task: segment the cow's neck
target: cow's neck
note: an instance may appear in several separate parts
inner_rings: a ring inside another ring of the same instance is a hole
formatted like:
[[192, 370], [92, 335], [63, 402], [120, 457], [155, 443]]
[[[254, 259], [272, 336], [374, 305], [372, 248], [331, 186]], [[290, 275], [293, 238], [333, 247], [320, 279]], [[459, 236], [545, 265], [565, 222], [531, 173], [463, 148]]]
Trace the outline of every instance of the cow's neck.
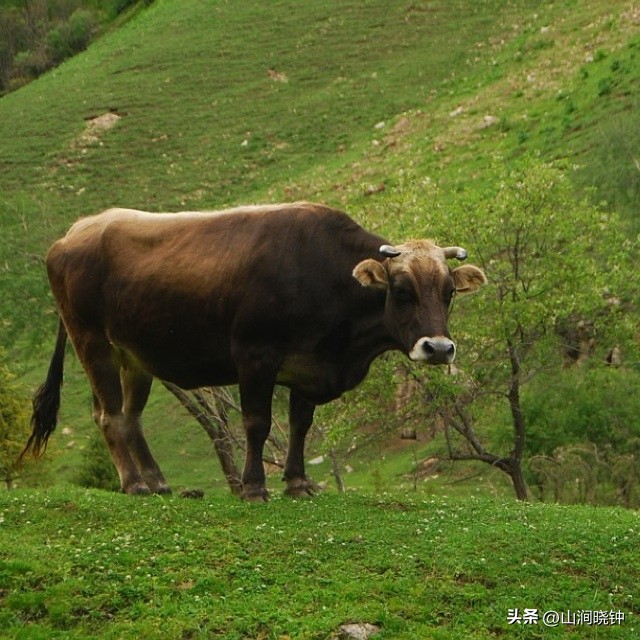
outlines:
[[343, 360], [345, 364], [344, 380], [347, 390], [355, 387], [366, 375], [373, 360], [386, 351], [398, 349], [399, 345], [389, 334], [383, 321], [385, 296], [381, 291], [379, 295], [366, 295], [363, 299], [359, 309], [361, 314], [358, 320], [354, 325], [351, 339]]

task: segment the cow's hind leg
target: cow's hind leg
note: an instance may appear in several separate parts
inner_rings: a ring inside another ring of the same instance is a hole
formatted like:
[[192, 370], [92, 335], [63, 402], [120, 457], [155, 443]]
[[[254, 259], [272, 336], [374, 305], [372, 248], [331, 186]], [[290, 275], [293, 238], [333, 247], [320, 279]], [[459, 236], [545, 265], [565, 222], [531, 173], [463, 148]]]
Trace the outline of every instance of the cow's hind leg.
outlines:
[[126, 363], [121, 368], [120, 373], [123, 397], [124, 427], [129, 449], [146, 484], [152, 492], [160, 494], [172, 493], [159, 467], [151, 453], [143, 433], [140, 417], [148, 399], [152, 383], [152, 377], [143, 371]]
[[271, 422], [272, 397], [275, 384], [275, 373], [271, 367], [267, 366], [260, 367], [260, 362], [254, 362], [241, 371], [239, 383], [243, 421], [246, 438], [247, 448], [242, 476], [243, 492], [243, 498], [250, 501], [267, 501], [268, 495], [263, 460], [264, 445], [270, 431]]
[[313, 496], [315, 485], [305, 474], [304, 461], [304, 448], [306, 436], [312, 424], [315, 409], [315, 405], [303, 399], [291, 390], [289, 402], [289, 416], [290, 428], [289, 443], [284, 473], [284, 479], [288, 485], [284, 494], [296, 498], [305, 498]]
[[144, 480], [131, 453], [127, 436], [128, 431], [123, 414], [123, 398], [117, 354], [104, 335], [98, 332], [82, 330], [71, 336], [78, 356], [89, 378], [93, 392], [93, 416], [100, 429], [108, 447], [119, 475], [123, 492], [131, 494], [150, 494], [150, 489]]

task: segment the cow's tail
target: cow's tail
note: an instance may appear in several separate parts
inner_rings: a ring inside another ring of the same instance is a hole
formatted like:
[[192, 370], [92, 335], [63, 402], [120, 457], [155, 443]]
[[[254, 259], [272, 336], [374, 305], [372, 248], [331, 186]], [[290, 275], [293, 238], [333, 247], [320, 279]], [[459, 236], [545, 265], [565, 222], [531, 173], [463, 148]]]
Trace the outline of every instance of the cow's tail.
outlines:
[[20, 462], [30, 451], [36, 459], [46, 451], [48, 439], [56, 428], [58, 412], [60, 405], [60, 391], [63, 380], [63, 373], [65, 350], [67, 339], [67, 332], [62, 320], [60, 320], [55, 348], [45, 381], [38, 389], [33, 399], [33, 413], [31, 419], [32, 432], [19, 458]]

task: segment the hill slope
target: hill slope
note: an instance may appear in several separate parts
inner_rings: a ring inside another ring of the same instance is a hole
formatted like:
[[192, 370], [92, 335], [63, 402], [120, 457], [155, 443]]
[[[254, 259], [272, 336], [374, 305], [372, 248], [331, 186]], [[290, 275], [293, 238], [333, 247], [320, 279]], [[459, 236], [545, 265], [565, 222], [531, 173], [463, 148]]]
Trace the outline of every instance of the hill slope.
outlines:
[[[0, 493], [0, 638], [200, 638], [329, 639], [344, 623], [369, 623], [381, 627], [377, 638], [398, 640], [514, 637], [539, 638], [555, 633], [543, 623], [544, 611], [578, 615], [578, 624], [558, 624], [557, 633], [575, 632], [578, 638], [638, 638], [639, 525], [637, 512], [616, 509], [535, 505], [479, 499], [466, 500], [324, 496], [310, 503], [278, 499], [261, 506], [224, 499], [197, 501], [174, 499], [133, 500], [127, 496], [59, 488], [45, 492]], [[596, 611], [599, 624], [580, 623], [582, 613]], [[537, 610], [529, 625], [521, 623], [525, 608]], [[520, 623], [508, 624], [509, 611]]]
[[[47, 291], [36, 257], [77, 217], [116, 204], [153, 209], [210, 208], [242, 202], [320, 195], [358, 205], [364, 183], [392, 185], [399, 168], [442, 183], [481, 175], [486, 154], [538, 149], [548, 156], [572, 156], [583, 162], [603, 131], [602, 126], [632, 105], [639, 78], [637, 25], [640, 17], [623, 2], [576, 3], [573, 7], [552, 6], [537, 14], [539, 3], [532, 0], [414, 4], [374, 2], [326, 3], [304, 7], [281, 0], [262, 7], [251, 2], [203, 4], [162, 0], [140, 14], [138, 18], [46, 76], [0, 101], [0, 185], [3, 238], [0, 247], [4, 344], [12, 346], [21, 338], [39, 343], [45, 327], [53, 326], [42, 303]], [[91, 121], [107, 113], [113, 120]]]
[[[28, 86], [0, 100], [0, 288], [1, 342], [19, 373], [32, 385], [41, 381], [53, 341], [55, 314], [41, 259], [46, 247], [78, 217], [116, 204], [159, 210], [214, 207], [251, 201], [314, 198], [348, 206], [351, 212], [393, 236], [413, 230], [411, 220], [379, 220], [373, 194], [410, 180], [418, 192], [423, 180], [438, 181], [445, 193], [480, 179], [487, 156], [499, 151], [509, 157], [529, 150], [588, 162], [600, 129], [613, 113], [626, 112], [637, 84], [638, 13], [625, 1], [605, 1], [550, 5], [535, 0], [390, 3], [377, 0], [304, 4], [283, 0], [262, 5], [251, 1], [203, 3], [196, 0], [158, 0], [133, 21], [92, 45], [89, 50]], [[196, 474], [185, 476], [185, 468], [202, 469], [210, 448], [203, 436], [185, 448], [183, 436], [170, 428], [182, 418], [165, 412], [166, 402], [159, 393], [147, 418], [152, 440], [166, 459], [175, 484], [188, 484]], [[62, 417], [82, 438], [92, 427], [87, 417], [89, 400], [84, 376], [69, 356]], [[77, 448], [62, 463], [64, 474], [77, 463]], [[175, 451], [197, 451], [194, 459], [176, 461]]]

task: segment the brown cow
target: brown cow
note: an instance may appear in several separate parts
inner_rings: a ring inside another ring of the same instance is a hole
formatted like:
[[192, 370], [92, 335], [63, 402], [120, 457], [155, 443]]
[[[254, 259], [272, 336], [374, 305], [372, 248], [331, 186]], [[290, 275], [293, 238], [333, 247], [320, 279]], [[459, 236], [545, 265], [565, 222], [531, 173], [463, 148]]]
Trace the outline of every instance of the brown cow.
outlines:
[[288, 495], [301, 496], [311, 493], [303, 462], [304, 439], [312, 423], [315, 406], [336, 398], [362, 381], [375, 357], [388, 350], [401, 350], [413, 360], [436, 364], [451, 363], [456, 351], [447, 329], [447, 317], [453, 294], [476, 291], [487, 279], [479, 268], [467, 264], [452, 270], [446, 265], [446, 258], [464, 259], [467, 253], [457, 247], [441, 248], [426, 240], [411, 241], [397, 247], [362, 228], [343, 213], [320, 205], [300, 203], [288, 205], [245, 207], [225, 211], [158, 214], [115, 208], [77, 222], [49, 251], [45, 262], [60, 316], [58, 338], [47, 377], [34, 399], [33, 431], [24, 450], [39, 455], [56, 426], [67, 334], [88, 375], [93, 392], [93, 418], [101, 429], [119, 473], [123, 492], [135, 494], [170, 492], [163, 475], [149, 450], [139, 422], [154, 376], [187, 388], [239, 383], [247, 449], [243, 475], [243, 495], [248, 499], [267, 499], [262, 454], [271, 423], [272, 394], [276, 383], [290, 388], [290, 443], [284, 471]]

